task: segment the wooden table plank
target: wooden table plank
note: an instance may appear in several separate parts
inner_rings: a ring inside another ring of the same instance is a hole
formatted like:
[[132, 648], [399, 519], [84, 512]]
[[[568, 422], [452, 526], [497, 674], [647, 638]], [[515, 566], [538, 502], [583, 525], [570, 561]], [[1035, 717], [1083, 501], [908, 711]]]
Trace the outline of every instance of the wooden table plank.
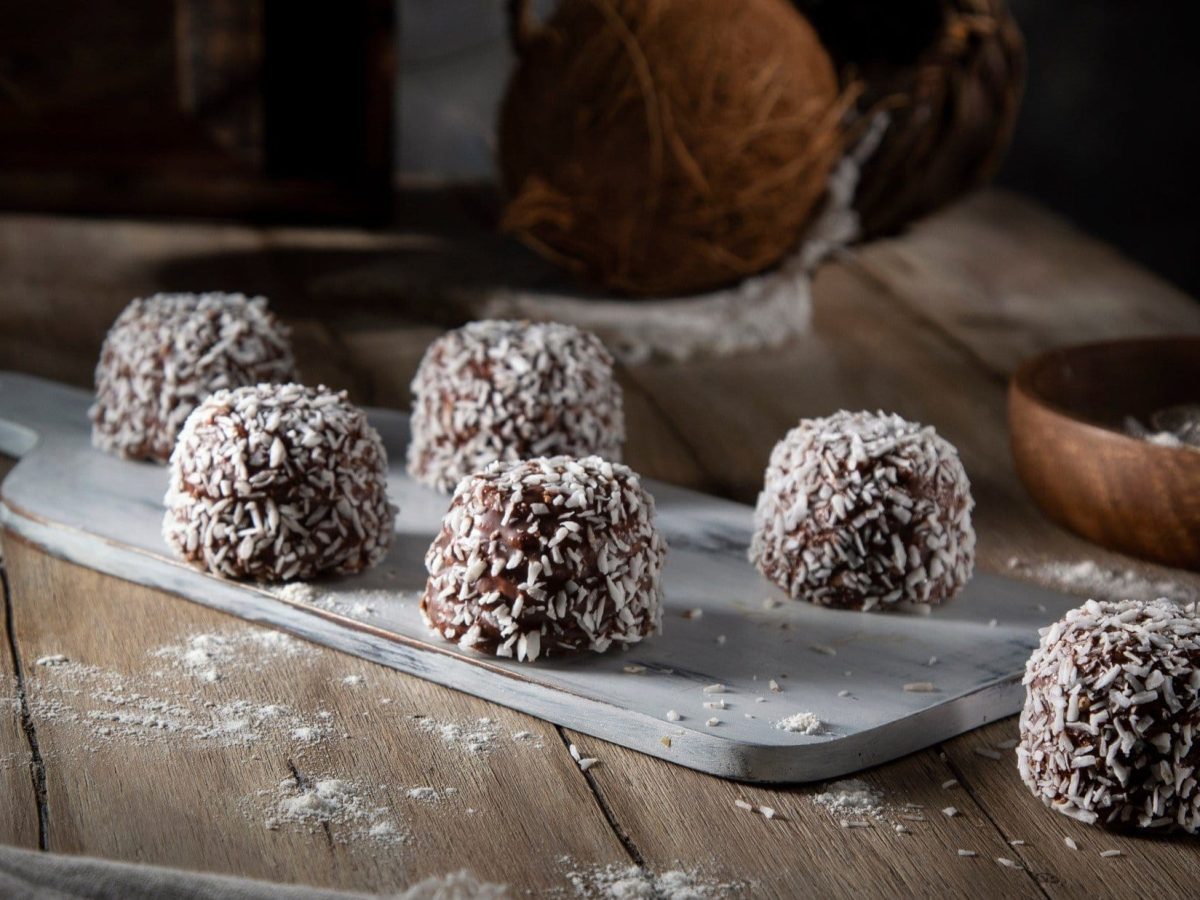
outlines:
[[1135, 336], [1200, 332], [1200, 303], [1159, 277], [1126, 260], [1111, 246], [1082, 234], [1063, 219], [1016, 194], [991, 189], [914, 226], [901, 237], [876, 242], [854, 249], [852, 264], [870, 273], [901, 301], [970, 352], [990, 370], [1007, 375], [1023, 360], [1051, 346]]
[[[1025, 864], [1050, 896], [1067, 898], [1124, 897], [1178, 897], [1195, 895], [1195, 838], [1175, 837], [1121, 835], [1086, 825], [1046, 809], [1019, 779], [1013, 750], [1004, 748], [1001, 762], [977, 754], [1018, 738], [1016, 719], [1008, 719], [962, 736], [944, 747], [949, 763], [1009, 840], [1023, 840], [1025, 844], [1012, 848], [1011, 856]], [[1116, 849], [1126, 855], [1115, 858], [1100, 858], [1100, 851]], [[1070, 836], [1080, 849], [1072, 851], [1064, 842]]]
[[[827, 786], [776, 789], [734, 783], [659, 762], [621, 747], [567, 731], [583, 753], [601, 759], [588, 773], [637, 855], [653, 868], [669, 867], [679, 860], [705, 859], [714, 879], [739, 880], [753, 897], [838, 896], [850, 891], [876, 896], [977, 895], [988, 897], [1041, 897], [1042, 893], [1028, 873], [999, 866], [994, 859], [1013, 856], [1000, 832], [963, 789], [941, 787], [955, 776], [934, 751], [927, 751], [857, 776], [880, 792], [885, 809], [879, 817], [851, 815], [847, 819], [869, 823], [867, 827], [841, 827], [842, 815], [832, 812], [814, 800]], [[738, 800], [774, 808], [778, 817], [768, 820], [759, 813], [734, 806]], [[960, 812], [951, 819], [941, 811], [952, 805]], [[959, 848], [977, 853], [977, 857], [959, 857]]]
[[[4, 567], [3, 548], [0, 544], [0, 598], [3, 602], [3, 615], [0, 619], [0, 797], [4, 797], [6, 814], [0, 817], [0, 843], [38, 848], [38, 825], [37, 772], [25, 727], [19, 671], [12, 649], [8, 627], [9, 615], [8, 582]], [[0, 456], [0, 481], [12, 466]]]
[[[484, 879], [540, 891], [563, 886], [563, 870], [553, 861], [563, 854], [584, 865], [623, 863], [628, 859], [552, 725], [432, 684], [299, 641], [299, 655], [269, 654], [268, 664], [256, 665], [254, 658], [219, 665], [220, 680], [210, 682], [153, 653], [200, 633], [250, 638], [250, 651], [262, 630], [184, 601], [54, 560], [9, 535], [8, 544], [15, 631], [26, 658], [59, 653], [95, 670], [78, 674], [71, 665], [39, 667], [29, 674], [28, 686], [37, 734], [48, 769], [49, 849], [293, 882], [371, 890], [390, 890], [467, 866]], [[286, 824], [268, 829], [280, 782], [297, 777], [305, 779], [338, 778], [353, 782], [364, 806], [381, 811], [354, 822], [310, 830]], [[283, 706], [327, 735], [317, 741], [298, 740], [286, 727], [257, 727], [258, 739], [243, 745], [186, 731], [209, 707], [245, 702], [249, 719], [267, 705]], [[417, 715], [450, 725], [491, 718], [495, 747], [489, 755], [473, 754], [421, 728]], [[351, 836], [378, 822], [390, 822], [410, 836], [402, 844]], [[111, 714], [157, 717], [180, 726], [175, 730], [112, 721]], [[442, 797], [434, 802], [412, 799], [407, 790], [432, 786]], [[146, 700], [170, 704], [149, 713]]]

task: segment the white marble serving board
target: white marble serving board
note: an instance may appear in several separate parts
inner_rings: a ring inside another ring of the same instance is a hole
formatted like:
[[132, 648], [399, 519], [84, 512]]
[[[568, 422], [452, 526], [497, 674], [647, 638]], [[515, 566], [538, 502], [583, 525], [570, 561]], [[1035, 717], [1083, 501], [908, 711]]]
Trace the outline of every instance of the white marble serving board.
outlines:
[[[979, 573], [959, 599], [925, 616], [914, 613], [869, 614], [823, 609], [790, 600], [760, 577], [746, 559], [752, 513], [749, 507], [649, 481], [670, 551], [664, 578], [667, 605], [663, 633], [625, 652], [524, 664], [462, 651], [426, 631], [416, 601], [424, 582], [423, 558], [448, 499], [417, 485], [402, 471], [408, 416], [385, 410], [371, 413], [393, 460], [388, 488], [400, 508], [393, 547], [384, 564], [367, 574], [315, 583], [316, 602], [206, 575], [172, 560], [160, 536], [166, 468], [116, 459], [90, 447], [86, 392], [26, 376], [0, 373], [0, 452], [22, 458], [0, 488], [0, 520], [6, 528], [62, 558], [194, 601], [493, 701], [573, 729], [721, 777], [764, 782], [799, 782], [839, 776], [913, 752], [1017, 711], [1022, 701], [1020, 674], [1041, 628], [1079, 600], [1003, 577]], [[827, 733], [811, 736], [776, 729], [774, 722], [806, 710], [825, 722]], [[905, 692], [904, 684], [931, 681], [934, 693]], [[714, 682], [727, 686], [722, 695], [702, 692]], [[703, 705], [723, 699], [729, 708], [715, 711]], [[671, 708], [683, 717], [678, 723], [665, 720]], [[646, 668], [635, 675], [623, 670], [630, 664]], [[768, 609], [767, 597], [784, 602]]]

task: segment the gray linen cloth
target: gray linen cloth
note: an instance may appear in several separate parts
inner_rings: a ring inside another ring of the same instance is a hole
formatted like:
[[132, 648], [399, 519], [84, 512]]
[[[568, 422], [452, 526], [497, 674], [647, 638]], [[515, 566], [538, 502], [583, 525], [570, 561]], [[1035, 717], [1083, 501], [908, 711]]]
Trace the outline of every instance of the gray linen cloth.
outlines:
[[[356, 900], [370, 895], [274, 883], [224, 876], [201, 874], [174, 869], [34, 851], [0, 845], [0, 897], [10, 900], [81, 900], [233, 900]], [[479, 882], [465, 871], [438, 878], [430, 878], [392, 896], [406, 900], [499, 900], [511, 897], [507, 887]]]

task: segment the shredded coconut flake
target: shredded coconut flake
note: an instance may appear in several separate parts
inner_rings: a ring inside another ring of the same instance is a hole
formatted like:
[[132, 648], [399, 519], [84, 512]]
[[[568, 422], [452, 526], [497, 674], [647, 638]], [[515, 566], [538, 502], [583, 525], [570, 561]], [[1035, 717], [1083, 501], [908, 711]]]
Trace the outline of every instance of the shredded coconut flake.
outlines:
[[814, 714], [810, 712], [799, 712], [790, 716], [775, 722], [775, 728], [785, 731], [801, 733], [807, 735], [818, 735], [824, 732], [824, 723]]
[[970, 578], [974, 566], [975, 534], [971, 522], [973, 502], [966, 474], [955, 448], [929, 428], [892, 415], [841, 411], [829, 417], [803, 420], [773, 449], [755, 512], [755, 531], [748, 556], [766, 577], [796, 598], [822, 605], [869, 610], [903, 603], [926, 607], [954, 596]]
[[569, 325], [484, 319], [446, 333], [429, 345], [412, 383], [413, 403], [412, 434], [407, 460], [409, 472], [416, 480], [449, 494], [461, 480], [497, 461], [514, 462], [533, 457], [564, 455], [583, 457], [595, 455], [619, 462], [624, 438], [624, 418], [621, 389], [612, 375], [613, 359], [596, 336]]

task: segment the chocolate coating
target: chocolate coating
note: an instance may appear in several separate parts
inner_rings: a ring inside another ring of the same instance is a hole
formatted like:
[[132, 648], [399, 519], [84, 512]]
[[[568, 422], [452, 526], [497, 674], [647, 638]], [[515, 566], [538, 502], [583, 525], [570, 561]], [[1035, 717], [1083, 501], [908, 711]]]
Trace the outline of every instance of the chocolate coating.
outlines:
[[1087, 602], [1042, 632], [1040, 644], [1028, 661], [1024, 682], [1028, 695], [1020, 718], [1019, 771], [1025, 783], [1049, 808], [1082, 821], [1117, 828], [1170, 829], [1196, 833], [1200, 828], [1200, 796], [1196, 776], [1200, 755], [1200, 625], [1195, 604], [1183, 607], [1163, 599], [1152, 601]]
[[428, 347], [413, 381], [412, 437], [407, 456], [408, 470], [414, 479], [444, 492], [451, 492], [461, 479], [498, 460], [509, 461], [560, 454], [581, 457], [593, 454], [619, 461], [625, 433], [621, 391], [613, 376], [611, 356], [596, 336], [564, 324], [490, 320], [474, 322], [441, 336]]
[[387, 500], [387, 457], [378, 433], [342, 393], [295, 384], [263, 385], [215, 392], [189, 416], [171, 458], [163, 533], [166, 541], [182, 559], [223, 577], [271, 582], [307, 579], [324, 572], [354, 573], [381, 561], [390, 545], [396, 510]]
[[794, 597], [827, 606], [863, 610], [894, 608], [898, 604], [937, 604], [953, 596], [967, 583], [973, 571], [975, 536], [971, 521], [973, 501], [967, 476], [955, 448], [933, 430], [894, 415], [840, 412], [826, 418], [802, 420], [773, 450], [757, 505], [750, 557], [762, 574]]
[[131, 302], [113, 324], [105, 340], [95, 374], [96, 400], [89, 413], [93, 423], [93, 445], [122, 457], [166, 462], [187, 416], [205, 398], [216, 390], [260, 383], [296, 381], [297, 375], [286, 328], [268, 311], [265, 298], [209, 292], [205, 294], [158, 294]]
[[478, 651], [529, 660], [636, 643], [660, 629], [662, 600], [660, 576], [666, 553], [665, 543], [654, 525], [654, 502], [630, 468], [593, 456], [580, 459], [560, 456], [512, 463], [498, 462], [461, 482], [425, 561], [430, 576], [420, 606], [429, 626], [448, 640]]

